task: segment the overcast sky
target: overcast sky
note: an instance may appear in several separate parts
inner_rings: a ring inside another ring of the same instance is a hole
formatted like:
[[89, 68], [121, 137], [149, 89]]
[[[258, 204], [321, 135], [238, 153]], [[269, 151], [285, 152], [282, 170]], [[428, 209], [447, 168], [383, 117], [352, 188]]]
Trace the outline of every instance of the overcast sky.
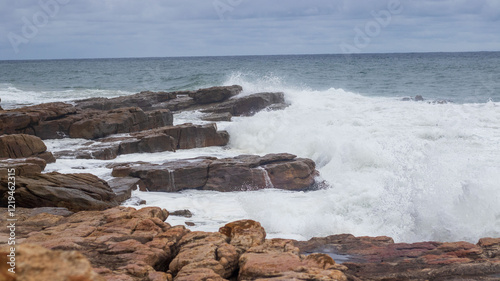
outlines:
[[123, 0], [45, 0], [35, 1], [0, 1], [0, 59], [102, 58], [107, 57], [144, 57], [238, 55], [358, 53], [472, 51], [500, 51], [500, 1], [496, 0], [275, 0], [150, 0], [143, 1]]

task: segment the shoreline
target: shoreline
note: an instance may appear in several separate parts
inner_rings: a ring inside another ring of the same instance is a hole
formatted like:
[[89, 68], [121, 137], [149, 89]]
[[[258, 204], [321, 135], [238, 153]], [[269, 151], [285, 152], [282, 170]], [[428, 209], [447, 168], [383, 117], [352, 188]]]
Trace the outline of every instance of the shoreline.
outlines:
[[[261, 110], [280, 110], [288, 106], [282, 93], [259, 93], [238, 97], [242, 87], [235, 85], [190, 91], [168, 92], [141, 92], [135, 95], [112, 98], [94, 98], [77, 101], [73, 104], [51, 103], [10, 110], [0, 110], [0, 169], [15, 169], [16, 207], [19, 211], [16, 238], [21, 244], [32, 243], [56, 250], [79, 250], [90, 262], [89, 276], [96, 272], [108, 280], [226, 280], [254, 280], [262, 277], [271, 280], [355, 280], [417, 280], [428, 278], [467, 278], [481, 275], [482, 280], [495, 280], [500, 272], [500, 238], [485, 238], [474, 244], [463, 242], [443, 242], [395, 243], [390, 237], [356, 237], [346, 234], [300, 241], [285, 239], [265, 239], [265, 231], [257, 221], [239, 221], [227, 224], [218, 232], [191, 232], [183, 226], [171, 226], [164, 222], [170, 214], [160, 208], [149, 207], [135, 211], [118, 205], [131, 197], [132, 190], [175, 192], [186, 190], [240, 191], [273, 188], [296, 191], [322, 189], [322, 183], [317, 181], [318, 172], [313, 161], [290, 154], [246, 155], [225, 158], [199, 157], [160, 163], [142, 161], [111, 165], [113, 179], [105, 181], [92, 174], [62, 174], [57, 172], [43, 173], [46, 165], [62, 158], [110, 160], [126, 154], [184, 150], [196, 148], [226, 146], [231, 136], [214, 125], [174, 124], [174, 113], [196, 110], [202, 113], [200, 118], [208, 122], [229, 121], [235, 116], [250, 116]], [[86, 138], [88, 143], [78, 149], [53, 152], [48, 151], [43, 139]], [[109, 254], [116, 260], [127, 259], [126, 264], [105, 264], [99, 260]], [[49, 256], [54, 253], [26, 246], [26, 256], [32, 251]], [[7, 191], [10, 185], [2, 174], [0, 189]], [[10, 201], [4, 196], [0, 199], [1, 207], [8, 207]], [[5, 228], [0, 234], [7, 239], [10, 234]], [[218, 253], [215, 261], [208, 253]], [[54, 259], [52, 266], [58, 266]]]

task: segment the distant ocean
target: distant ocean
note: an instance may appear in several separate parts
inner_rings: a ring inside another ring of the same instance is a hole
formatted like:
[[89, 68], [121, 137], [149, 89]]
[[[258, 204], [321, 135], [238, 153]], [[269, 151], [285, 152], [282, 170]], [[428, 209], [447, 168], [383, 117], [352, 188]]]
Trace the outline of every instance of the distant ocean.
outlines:
[[[111, 178], [110, 162], [127, 162], [147, 159], [155, 162], [206, 155], [226, 157], [242, 154], [259, 154], [286, 152], [313, 159], [328, 188], [307, 192], [292, 192], [268, 189], [259, 191], [223, 193], [200, 191], [187, 191], [173, 194], [137, 192], [133, 195], [147, 200], [148, 205], [160, 206], [169, 210], [190, 209], [194, 214], [193, 218], [169, 217], [167, 223], [182, 224], [187, 220], [196, 223], [192, 229], [213, 231], [229, 221], [246, 218], [261, 222], [271, 237], [287, 237], [299, 239], [342, 233], [391, 236], [397, 241], [409, 242], [430, 240], [445, 241], [467, 240], [474, 243], [481, 237], [500, 237], [500, 52], [466, 53], [438, 53], [260, 56], [104, 59], [17, 61], [0, 61], [0, 105], [5, 109], [40, 103], [88, 98], [127, 95], [146, 90], [158, 91], [191, 90], [210, 86], [240, 84], [244, 89], [242, 95], [266, 91], [283, 91], [290, 106], [282, 111], [263, 111], [252, 117], [234, 118], [233, 122], [219, 122], [218, 127], [229, 131], [231, 139], [227, 148], [215, 147], [173, 152], [123, 155], [111, 161], [62, 159], [48, 165], [46, 171], [75, 172], [91, 172], [105, 179]], [[86, 145], [83, 139], [46, 140], [49, 150], [56, 151]], [[197, 122], [197, 112], [176, 114], [174, 123]], [[418, 95], [423, 96], [423, 101], [411, 100]]]

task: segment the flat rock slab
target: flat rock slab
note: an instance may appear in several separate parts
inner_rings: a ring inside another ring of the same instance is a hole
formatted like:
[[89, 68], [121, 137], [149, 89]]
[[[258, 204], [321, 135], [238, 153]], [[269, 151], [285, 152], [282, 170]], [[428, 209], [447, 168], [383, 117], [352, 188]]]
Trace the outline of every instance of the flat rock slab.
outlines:
[[477, 245], [465, 242], [429, 242], [407, 243], [396, 243], [389, 237], [358, 237], [348, 234], [343, 234], [319, 238], [314, 238], [308, 241], [295, 241], [295, 246], [299, 247], [303, 254], [322, 252], [335, 257], [342, 257], [342, 265], [347, 266], [346, 275], [352, 280], [493, 280], [497, 280], [500, 273], [500, 256], [496, 255], [500, 253], [500, 238], [482, 238]]
[[217, 131], [217, 124], [195, 125], [189, 123], [175, 126], [167, 126], [155, 129], [132, 133], [127, 136], [103, 138], [87, 143], [84, 148], [76, 150], [68, 150], [56, 152], [55, 155], [59, 157], [83, 159], [95, 159], [108, 160], [116, 158], [119, 155], [137, 153], [150, 153], [166, 151], [175, 151], [178, 149], [188, 149], [215, 146], [223, 146], [227, 144], [229, 140], [229, 134], [225, 131]]
[[270, 154], [265, 156], [243, 155], [232, 158], [219, 159], [210, 157], [203, 157], [191, 159], [172, 161], [161, 164], [138, 163], [120, 164], [114, 166], [112, 175], [116, 177], [134, 177], [142, 179], [148, 190], [155, 191], [174, 192], [187, 189], [214, 190], [219, 191], [233, 191], [256, 190], [266, 188], [274, 188], [290, 190], [303, 190], [313, 187], [317, 173], [314, 162], [309, 159], [299, 158], [291, 154]]

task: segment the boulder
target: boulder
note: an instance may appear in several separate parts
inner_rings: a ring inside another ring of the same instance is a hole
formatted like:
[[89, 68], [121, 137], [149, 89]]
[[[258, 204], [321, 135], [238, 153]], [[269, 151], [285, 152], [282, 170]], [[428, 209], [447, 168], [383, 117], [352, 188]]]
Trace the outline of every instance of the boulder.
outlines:
[[253, 115], [257, 112], [274, 105], [275, 106], [279, 105], [284, 107], [285, 105], [284, 93], [280, 92], [269, 92], [265, 93], [258, 93], [246, 96], [239, 98], [231, 99], [225, 102], [218, 104], [214, 106], [200, 110], [205, 113], [215, 113], [220, 114], [225, 113], [229, 113], [233, 116], [249, 116]]
[[46, 166], [46, 161], [40, 158], [33, 157], [31, 158], [5, 159], [0, 159], [0, 172], [5, 175], [10, 171], [14, 170], [13, 173], [16, 176], [24, 176], [40, 174], [44, 170]]
[[52, 163], [56, 161], [54, 157], [51, 152], [47, 152], [47, 148], [43, 141], [38, 137], [30, 135], [22, 134], [17, 134], [13, 135], [6, 135], [0, 136], [0, 158], [17, 158], [38, 157], [44, 159], [48, 163]]
[[250, 248], [256, 246], [262, 245], [265, 241], [266, 234], [265, 230], [260, 223], [252, 220], [242, 220], [229, 223], [219, 229], [219, 232], [227, 236], [230, 240], [230, 244], [236, 248], [240, 254], [246, 252]]
[[143, 190], [144, 186], [143, 181], [137, 178], [127, 177], [121, 178], [114, 178], [106, 183], [108, 184], [115, 194], [115, 199], [117, 202], [119, 204], [131, 198], [132, 191], [139, 189]]
[[197, 189], [223, 191], [232, 191], [253, 190], [267, 188], [276, 188], [290, 190], [304, 190], [314, 186], [317, 173], [313, 160], [298, 158], [291, 154], [270, 154], [265, 156], [243, 155], [232, 158], [220, 159], [205, 157], [183, 160], [171, 161], [161, 164], [135, 163], [114, 165], [112, 175], [116, 177], [123, 177], [128, 176], [142, 179], [148, 190], [153, 191], [175, 192], [186, 189]]
[[[44, 174], [31, 174], [16, 177], [16, 207], [25, 207], [29, 208], [42, 207], [65, 207], [72, 211], [91, 210], [101, 210], [118, 205], [115, 199], [115, 194], [106, 182], [91, 174], [62, 174], [55, 172]], [[0, 178], [0, 189], [2, 196], [0, 199], [0, 207], [6, 207], [8, 204], [8, 182], [6, 178]]]
[[205, 104], [217, 102], [221, 102], [228, 99], [233, 96], [237, 95], [243, 90], [241, 86], [237, 85], [232, 86], [214, 87], [202, 89], [189, 93], [189, 97], [193, 98], [194, 101], [198, 104]]
[[23, 244], [15, 246], [15, 275], [8, 272], [9, 265], [7, 264], [8, 259], [7, 255], [10, 254], [10, 246], [5, 246], [0, 249], [0, 280], [13, 280], [34, 281], [43, 280], [64, 281], [69, 280], [92, 281], [104, 281], [104, 278], [94, 271], [88, 259], [83, 255], [76, 251], [68, 251], [50, 250], [35, 244]]

